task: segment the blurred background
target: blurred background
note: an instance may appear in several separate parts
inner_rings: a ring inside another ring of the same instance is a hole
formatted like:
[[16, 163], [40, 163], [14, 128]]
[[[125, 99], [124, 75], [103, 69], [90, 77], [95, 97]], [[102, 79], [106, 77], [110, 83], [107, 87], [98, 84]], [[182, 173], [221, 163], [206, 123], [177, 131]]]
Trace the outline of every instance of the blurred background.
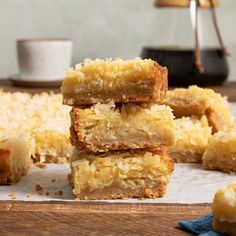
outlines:
[[[91, 58], [120, 57], [125, 59], [139, 56], [144, 45], [157, 45], [163, 41], [163, 35], [173, 38], [177, 28], [180, 33], [185, 33], [185, 28], [173, 23], [179, 18], [179, 14], [175, 14], [175, 10], [168, 10], [163, 11], [154, 7], [154, 0], [55, 0], [9, 0], [11, 1], [0, 0], [0, 78], [5, 78], [12, 74], [17, 73], [18, 69], [16, 53], [16, 40], [20, 38], [59, 38], [64, 37], [72, 39], [74, 43], [73, 57], [72, 62], [73, 65], [81, 61], [87, 57]], [[222, 0], [220, 8], [216, 9], [220, 29], [226, 46], [229, 50], [231, 54], [229, 58], [230, 72], [229, 80], [236, 80], [236, 9], [236, 0]], [[189, 20], [189, 14], [183, 14], [181, 21]]]

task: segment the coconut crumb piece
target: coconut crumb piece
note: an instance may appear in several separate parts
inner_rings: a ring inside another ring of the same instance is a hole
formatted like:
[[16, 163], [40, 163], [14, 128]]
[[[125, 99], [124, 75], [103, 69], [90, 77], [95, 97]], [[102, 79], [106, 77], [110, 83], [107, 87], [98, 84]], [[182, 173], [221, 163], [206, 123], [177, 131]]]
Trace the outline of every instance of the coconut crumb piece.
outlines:
[[25, 196], [28, 198], [32, 198], [32, 193], [29, 193]]
[[59, 190], [58, 193], [59, 196], [62, 196], [63, 195], [63, 191], [61, 190]]
[[43, 188], [40, 184], [36, 184], [35, 187], [36, 191], [42, 191], [43, 189]]
[[39, 195], [43, 195], [43, 188], [40, 184], [36, 184], [35, 187], [35, 188]]
[[15, 200], [17, 195], [16, 192], [12, 192], [7, 196], [10, 196], [12, 200]]
[[150, 189], [146, 188], [144, 191], [144, 197], [149, 198], [153, 195], [153, 191]]
[[45, 190], [45, 192], [43, 188], [40, 184], [36, 184], [35, 187], [36, 190], [39, 195], [49, 196], [50, 194], [50, 192]]
[[34, 164], [36, 165], [35, 166], [42, 169], [46, 167], [46, 164], [44, 163], [38, 162]]

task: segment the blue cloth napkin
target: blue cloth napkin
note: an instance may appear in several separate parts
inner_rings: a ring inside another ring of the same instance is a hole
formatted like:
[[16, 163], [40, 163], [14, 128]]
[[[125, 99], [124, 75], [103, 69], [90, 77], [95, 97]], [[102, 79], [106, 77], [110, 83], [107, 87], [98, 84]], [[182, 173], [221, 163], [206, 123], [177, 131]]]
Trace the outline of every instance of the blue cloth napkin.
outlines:
[[225, 236], [225, 234], [218, 233], [213, 231], [212, 226], [212, 218], [213, 218], [211, 214], [209, 214], [197, 220], [184, 221], [180, 221], [179, 224], [183, 229], [196, 235], [203, 236]]

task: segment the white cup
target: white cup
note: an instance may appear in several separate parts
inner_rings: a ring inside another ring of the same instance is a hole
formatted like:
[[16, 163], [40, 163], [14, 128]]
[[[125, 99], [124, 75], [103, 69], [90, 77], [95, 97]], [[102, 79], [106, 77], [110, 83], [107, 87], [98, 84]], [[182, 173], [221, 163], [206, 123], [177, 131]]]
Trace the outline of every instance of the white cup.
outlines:
[[65, 70], [70, 67], [72, 54], [72, 41], [68, 39], [24, 39], [20, 40], [17, 40], [17, 49], [18, 63], [20, 71], [20, 77], [22, 80], [39, 81], [51, 81], [62, 80], [65, 74]]

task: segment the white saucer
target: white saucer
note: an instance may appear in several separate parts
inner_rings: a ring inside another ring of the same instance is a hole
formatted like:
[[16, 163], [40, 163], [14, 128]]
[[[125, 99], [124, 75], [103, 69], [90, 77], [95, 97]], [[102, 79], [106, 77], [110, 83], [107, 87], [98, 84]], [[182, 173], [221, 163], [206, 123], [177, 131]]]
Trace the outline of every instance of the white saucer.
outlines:
[[18, 74], [17, 75], [13, 75], [9, 77], [9, 79], [14, 85], [23, 87], [38, 88], [60, 87], [62, 83], [63, 79], [47, 80], [36, 80], [30, 79], [32, 80], [27, 79], [23, 79], [25, 78]]

